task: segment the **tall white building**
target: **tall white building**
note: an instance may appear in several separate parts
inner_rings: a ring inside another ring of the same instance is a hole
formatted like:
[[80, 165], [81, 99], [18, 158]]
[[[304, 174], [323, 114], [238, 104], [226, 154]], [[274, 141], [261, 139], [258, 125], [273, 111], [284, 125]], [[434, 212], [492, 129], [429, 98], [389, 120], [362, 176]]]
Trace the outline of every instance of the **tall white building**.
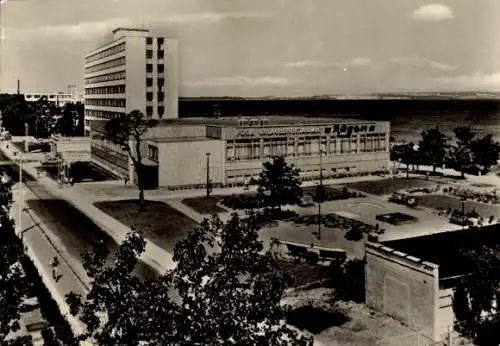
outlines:
[[90, 121], [100, 119], [110, 119], [137, 109], [141, 111], [147, 116], [153, 118], [178, 119], [178, 44], [177, 40], [151, 36], [148, 29], [118, 28], [113, 31], [114, 40], [85, 55], [85, 128], [87, 133], [90, 129]]

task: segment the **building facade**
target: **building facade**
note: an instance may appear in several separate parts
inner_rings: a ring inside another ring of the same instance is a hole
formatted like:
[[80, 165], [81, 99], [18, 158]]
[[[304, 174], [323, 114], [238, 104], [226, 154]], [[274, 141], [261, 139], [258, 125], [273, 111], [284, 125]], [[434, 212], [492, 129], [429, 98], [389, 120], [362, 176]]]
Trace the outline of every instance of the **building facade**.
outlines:
[[83, 93], [79, 93], [76, 89], [72, 88], [72, 89], [65, 92], [44, 93], [30, 92], [24, 94], [24, 99], [29, 102], [35, 102], [39, 100], [44, 97], [49, 101], [55, 103], [59, 107], [63, 107], [67, 103], [71, 103], [84, 102]]
[[90, 120], [107, 119], [108, 120], [136, 109], [141, 111], [148, 117], [161, 119], [178, 118], [178, 78], [177, 74], [178, 54], [178, 44], [176, 40], [150, 36], [149, 30], [139, 29], [118, 28], [113, 31], [114, 40], [92, 51], [85, 56], [85, 125], [86, 131], [90, 131]]
[[[143, 136], [141, 152], [148, 166], [157, 167], [158, 186], [173, 188], [200, 187], [206, 185], [207, 177], [214, 186], [231, 186], [245, 184], [252, 178], [256, 178], [262, 170], [262, 164], [276, 156], [284, 156], [288, 162], [300, 168], [303, 179], [318, 179], [321, 165], [324, 178], [332, 178], [342, 175], [389, 171], [389, 138], [390, 126], [389, 122], [378, 121], [374, 122], [331, 118], [320, 119], [276, 116], [272, 117], [249, 119], [234, 118], [206, 119], [180, 119], [160, 122]], [[128, 156], [119, 146], [110, 142], [105, 139], [102, 123], [92, 122], [92, 159], [102, 166], [117, 174], [128, 175], [133, 182], [133, 174]]]

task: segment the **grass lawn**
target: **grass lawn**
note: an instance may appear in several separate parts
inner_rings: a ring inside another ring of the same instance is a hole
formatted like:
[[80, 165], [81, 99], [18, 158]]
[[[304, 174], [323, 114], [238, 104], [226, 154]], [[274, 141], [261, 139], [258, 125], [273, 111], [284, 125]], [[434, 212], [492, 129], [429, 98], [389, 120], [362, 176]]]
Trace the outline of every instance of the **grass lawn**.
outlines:
[[[436, 209], [445, 209], [451, 208], [460, 211], [462, 210], [462, 202], [460, 199], [453, 196], [437, 194], [429, 194], [427, 195], [415, 196], [417, 201], [420, 206]], [[500, 217], [500, 206], [481, 203], [473, 201], [464, 201], [464, 209], [466, 213], [470, 212], [474, 210], [481, 216], [485, 218], [489, 218], [491, 216]]]
[[418, 178], [390, 178], [386, 179], [371, 181], [366, 181], [347, 184], [343, 186], [371, 194], [380, 196], [384, 195], [391, 194], [398, 191], [403, 189], [416, 188], [421, 188], [428, 187], [436, 185], [436, 183], [432, 181], [424, 179]]
[[194, 210], [200, 214], [209, 214], [211, 215], [225, 212], [227, 211], [216, 204], [220, 201], [220, 197], [214, 196], [210, 197], [201, 197], [187, 198], [182, 200], [182, 203], [186, 205]]
[[163, 202], [150, 201], [146, 201], [146, 211], [139, 213], [138, 200], [121, 200], [119, 201], [106, 201], [93, 203], [94, 205], [120, 222], [127, 226], [143, 232], [145, 236], [159, 246], [168, 251], [173, 251], [176, 243], [184, 238], [187, 234], [195, 229], [198, 225], [195, 221]]

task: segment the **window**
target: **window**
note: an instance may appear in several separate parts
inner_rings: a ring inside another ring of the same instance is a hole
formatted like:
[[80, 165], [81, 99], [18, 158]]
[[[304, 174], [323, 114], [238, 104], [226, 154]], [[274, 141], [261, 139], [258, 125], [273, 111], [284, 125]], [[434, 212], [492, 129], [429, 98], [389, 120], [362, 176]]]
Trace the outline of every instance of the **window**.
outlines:
[[351, 144], [350, 148], [351, 153], [356, 153], [357, 151], [357, 139], [356, 137], [352, 137], [351, 140]]
[[146, 40], [146, 44], [150, 45], [154, 42], [153, 41], [152, 37], [147, 37]]
[[151, 73], [153, 72], [153, 65], [151, 64], [147, 64], [146, 67], [146, 72]]
[[164, 114], [164, 106], [158, 106], [158, 111], [157, 109], [158, 113], [158, 116], [161, 118]]
[[146, 100], [148, 101], [152, 101], [153, 99], [153, 93], [151, 92], [147, 92], [146, 95]]
[[164, 100], [165, 94], [162, 92], [158, 92], [157, 94], [157, 98], [159, 102], [165, 101]]
[[153, 85], [153, 79], [151, 78], [147, 78], [146, 81], [146, 86], [148, 87], [152, 87]]
[[146, 115], [148, 116], [152, 116], [153, 112], [153, 107], [151, 106], [147, 106], [146, 109]]
[[162, 78], [158, 78], [158, 88], [159, 88], [161, 89], [164, 85], [164, 79]]
[[164, 71], [164, 65], [162, 64], [158, 64], [157, 67], [158, 73], [163, 73]]
[[148, 158], [155, 161], [158, 161], [158, 149], [157, 147], [152, 145], [148, 145]]
[[153, 57], [153, 51], [148, 49], [147, 51], [146, 49], [146, 58], [148, 59], [152, 59]]
[[164, 38], [160, 38], [162, 37], [158, 38], [157, 39], [158, 46], [160, 46], [164, 44]]
[[158, 59], [163, 59], [164, 57], [164, 51], [162, 50], [158, 50], [157, 55], [158, 53]]

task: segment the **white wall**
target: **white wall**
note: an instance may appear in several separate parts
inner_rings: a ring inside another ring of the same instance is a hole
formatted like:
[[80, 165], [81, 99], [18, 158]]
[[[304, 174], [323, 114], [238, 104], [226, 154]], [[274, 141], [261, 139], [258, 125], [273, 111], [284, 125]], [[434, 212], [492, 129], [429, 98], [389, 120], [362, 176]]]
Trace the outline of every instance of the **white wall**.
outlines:
[[144, 37], [127, 37], [126, 46], [126, 96], [126, 113], [136, 109], [140, 110], [145, 114], [146, 104], [146, 42]]
[[198, 141], [157, 143], [159, 154], [159, 186], [201, 185], [206, 184], [206, 171], [207, 167], [206, 152], [210, 153], [210, 178], [213, 184], [223, 183], [224, 172], [223, 159], [224, 145], [223, 141], [217, 140], [202, 140]]
[[165, 108], [166, 112], [164, 118], [173, 119], [178, 118], [179, 79], [179, 47], [178, 49], [179, 44], [177, 40], [173, 39], [166, 39], [165, 70], [166, 77], [165, 75], [166, 96], [165, 100], [166, 106]]

